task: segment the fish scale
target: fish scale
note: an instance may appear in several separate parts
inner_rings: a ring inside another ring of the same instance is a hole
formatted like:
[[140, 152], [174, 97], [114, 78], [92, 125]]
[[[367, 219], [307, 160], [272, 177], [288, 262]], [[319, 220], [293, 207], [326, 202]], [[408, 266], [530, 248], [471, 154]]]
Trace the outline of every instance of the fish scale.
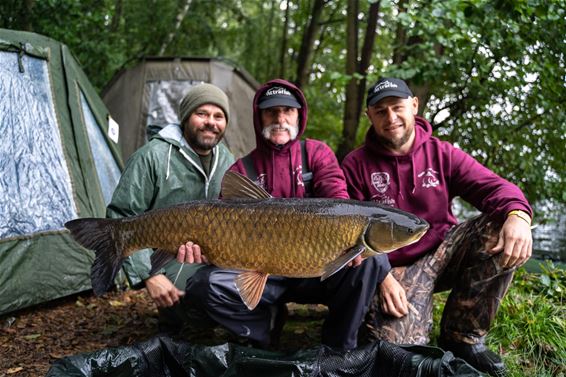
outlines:
[[199, 200], [147, 212], [141, 215], [120, 219], [76, 219], [65, 224], [76, 241], [96, 254], [91, 271], [92, 286], [95, 294], [104, 293], [109, 289], [125, 258], [140, 249], [150, 248], [159, 249], [152, 259], [155, 271], [172, 259], [181, 245], [188, 241], [198, 244], [211, 263], [223, 268], [244, 270], [237, 276], [235, 282], [246, 305], [251, 311], [258, 303], [265, 285], [265, 276], [269, 274], [291, 277], [329, 277], [358, 255], [369, 256], [389, 252], [419, 240], [428, 228], [428, 223], [416, 216], [398, 209], [378, 205], [374, 203], [339, 199], [282, 199], [274, 198], [243, 176], [228, 171], [223, 180], [224, 200]]
[[[279, 204], [267, 209], [264, 202], [259, 206], [252, 206], [242, 202], [238, 208], [221, 205], [215, 206], [187, 205], [147, 216], [142, 216], [136, 223], [124, 222], [120, 231], [129, 234], [136, 234], [129, 241], [128, 255], [135, 250], [150, 247], [176, 251], [179, 245], [189, 240], [198, 244], [211, 263], [224, 267], [270, 271], [271, 273], [297, 277], [319, 276], [324, 265], [333, 260], [345, 250], [355, 245], [368, 222], [364, 217], [332, 215], [320, 216], [320, 214], [303, 211], [299, 212], [290, 207], [286, 209]], [[286, 253], [286, 249], [292, 249], [294, 253]]]

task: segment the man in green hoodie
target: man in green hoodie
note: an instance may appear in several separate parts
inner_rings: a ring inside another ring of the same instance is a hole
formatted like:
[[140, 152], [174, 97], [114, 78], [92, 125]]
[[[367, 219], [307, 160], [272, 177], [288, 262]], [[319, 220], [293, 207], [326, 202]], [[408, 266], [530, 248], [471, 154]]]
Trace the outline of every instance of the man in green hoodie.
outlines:
[[[219, 196], [222, 178], [225, 172], [234, 162], [233, 156], [221, 141], [229, 119], [229, 102], [225, 93], [216, 86], [209, 84], [201, 84], [192, 88], [181, 101], [179, 108], [180, 125], [170, 125], [164, 128], [130, 157], [107, 209], [107, 217], [114, 218], [127, 217], [141, 214], [149, 210], [165, 207], [191, 200], [214, 199]], [[156, 304], [160, 313], [160, 330], [171, 332], [181, 328], [185, 314], [179, 305], [184, 295], [186, 281], [201, 265], [183, 265], [175, 261], [169, 262], [160, 273], [150, 275], [152, 249], [145, 249], [134, 254], [124, 262], [124, 270], [131, 286], [135, 288], [146, 287], [150, 296]]]

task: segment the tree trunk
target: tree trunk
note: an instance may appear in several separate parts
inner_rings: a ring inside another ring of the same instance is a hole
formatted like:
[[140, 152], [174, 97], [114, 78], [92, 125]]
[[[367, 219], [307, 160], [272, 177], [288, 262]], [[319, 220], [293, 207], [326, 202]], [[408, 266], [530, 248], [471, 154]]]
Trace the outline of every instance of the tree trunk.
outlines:
[[357, 119], [356, 132], [359, 127], [359, 121], [363, 107], [365, 109], [365, 94], [367, 82], [367, 73], [371, 60], [375, 43], [377, 23], [379, 15], [380, 1], [371, 4], [368, 13], [368, 17], [363, 47], [362, 47], [360, 64], [358, 72], [364, 77], [360, 81], [358, 91], [358, 105], [356, 119]]
[[[406, 58], [405, 54], [403, 50], [406, 45], [406, 32], [403, 25], [399, 22], [396, 29], [396, 35], [393, 54], [392, 59], [394, 64], [398, 65], [402, 63]], [[406, 9], [405, 5], [407, 0], [399, 0], [398, 5], [398, 13], [406, 13]]]
[[32, 14], [35, 3], [35, 0], [25, 0], [24, 5], [24, 12], [22, 22], [23, 26], [23, 30], [33, 32], [33, 25], [31, 16]]
[[309, 23], [304, 31], [298, 58], [296, 79], [295, 82], [297, 86], [302, 87], [308, 83], [311, 70], [311, 63], [314, 46], [315, 37], [318, 33], [320, 26], [320, 19], [324, 5], [326, 4], [326, 0], [315, 0], [313, 6]]
[[[268, 21], [267, 36], [267, 46], [272, 46], [273, 42], [273, 34], [274, 24], [273, 26], [275, 15], [275, 4], [276, 0], [271, 0], [270, 4], [270, 8]], [[275, 71], [276, 57], [274, 54], [268, 54], [267, 57], [268, 59], [267, 64], [263, 65], [264, 72], [263, 77], [272, 78]]]
[[286, 1], [286, 6], [284, 18], [284, 22], [282, 40], [280, 53], [279, 78], [286, 78], [286, 60], [288, 40], [289, 10], [289, 1]]
[[351, 77], [346, 87], [346, 98], [344, 110], [343, 126], [343, 138], [338, 148], [337, 156], [340, 162], [352, 148], [355, 140], [358, 122], [356, 118], [359, 99], [358, 96], [358, 80], [355, 75], [358, 70], [358, 24], [357, 20], [359, 5], [359, 0], [348, 0], [347, 7], [347, 17], [346, 40], [347, 45], [346, 62], [346, 74]]
[[162, 56], [165, 52], [168, 46], [173, 40], [178, 31], [179, 30], [183, 20], [188, 12], [192, 0], [186, 0], [185, 4], [181, 10], [177, 15], [175, 25], [172, 31], [171, 31], [159, 50], [158, 56]]
[[[358, 43], [357, 26], [358, 2], [350, 0], [348, 4], [347, 29], [347, 60], [346, 73], [352, 77], [346, 88], [346, 102], [345, 104], [342, 141], [338, 147], [337, 156], [340, 161], [356, 146], [356, 137], [359, 126], [359, 121], [364, 103], [364, 98], [367, 82], [366, 78], [374, 48], [377, 24], [379, 13], [380, 1], [371, 4], [369, 9], [366, 30], [359, 65], [357, 62], [358, 56], [357, 47]], [[356, 77], [362, 77], [358, 80]]]
[[119, 30], [120, 21], [122, 16], [123, 5], [123, 1], [121, 0], [116, 0], [115, 3], [115, 9], [110, 26], [110, 30], [113, 34]]

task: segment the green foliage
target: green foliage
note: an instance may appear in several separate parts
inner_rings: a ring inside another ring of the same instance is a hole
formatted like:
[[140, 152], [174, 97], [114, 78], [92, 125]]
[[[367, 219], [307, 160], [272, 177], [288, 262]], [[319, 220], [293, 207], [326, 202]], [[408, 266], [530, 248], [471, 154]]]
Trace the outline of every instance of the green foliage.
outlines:
[[532, 275], [522, 272], [518, 273], [515, 278], [515, 285], [501, 305], [497, 320], [490, 334], [490, 343], [499, 345], [505, 353], [506, 361], [518, 364], [524, 370], [522, 375], [553, 376], [566, 374], [566, 320], [564, 316], [566, 309], [565, 293], [566, 285], [566, 271], [548, 264], [540, 267], [544, 270], [541, 274]]
[[[566, 309], [566, 270], [555, 267], [552, 263], [540, 264], [541, 273], [529, 273], [521, 268], [515, 275], [513, 283], [507, 295], [503, 300], [494, 324], [487, 338], [487, 342], [490, 347], [501, 354], [512, 376], [566, 376], [566, 320], [564, 316]], [[435, 295], [434, 317], [436, 326], [433, 333], [433, 337], [438, 337], [438, 326], [446, 297], [447, 293]]]
[[[456, 144], [493, 170], [521, 187], [531, 202], [547, 199], [566, 203], [564, 164], [566, 154], [565, 69], [566, 0], [449, 0], [443, 1], [381, 0], [374, 51], [367, 77], [368, 86], [382, 75], [394, 75], [408, 80], [424, 104], [423, 113], [434, 125], [436, 135]], [[298, 51], [310, 18], [313, 1], [261, 0], [29, 0], [25, 1], [7, 0], [0, 3], [0, 26], [15, 29], [28, 29], [65, 42], [78, 58], [92, 82], [101, 90], [118, 69], [142, 56], [162, 54], [168, 56], [218, 56], [227, 58], [247, 69], [260, 83], [278, 76], [293, 80], [296, 74]], [[340, 144], [346, 85], [350, 78], [345, 73], [346, 0], [326, 0], [323, 8], [310, 71], [310, 80], [304, 87], [310, 106], [308, 136], [325, 140], [334, 148]], [[370, 1], [359, 1], [358, 33], [363, 43]], [[356, 142], [361, 143], [369, 125], [362, 115]], [[176, 30], [177, 18], [189, 1], [190, 7]], [[287, 47], [282, 54], [281, 47], [284, 42]], [[288, 27], [283, 28], [288, 13]]]
[[421, 41], [416, 45], [407, 46], [407, 58], [402, 64], [391, 68], [391, 73], [410, 79], [416, 85], [428, 85], [430, 97], [425, 114], [433, 123], [439, 136], [455, 143], [496, 172], [519, 185], [531, 201], [550, 198], [561, 200], [564, 191], [563, 177], [564, 145], [566, 138], [565, 114], [560, 107], [565, 98], [564, 44], [555, 42], [562, 40], [566, 26], [564, 1], [549, 3], [545, 1], [516, 2], [478, 1], [433, 2], [427, 5], [413, 18], [417, 27], [409, 31]]

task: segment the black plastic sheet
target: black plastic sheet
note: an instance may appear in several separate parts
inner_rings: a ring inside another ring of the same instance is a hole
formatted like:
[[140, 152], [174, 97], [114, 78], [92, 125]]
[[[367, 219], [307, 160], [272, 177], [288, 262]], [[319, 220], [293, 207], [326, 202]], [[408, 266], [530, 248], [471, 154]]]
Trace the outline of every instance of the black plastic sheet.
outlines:
[[338, 352], [324, 346], [298, 351], [292, 354], [286, 354], [236, 345], [229, 343], [216, 346], [195, 345], [184, 341], [162, 336], [131, 346], [108, 349], [95, 352], [66, 357], [55, 362], [45, 377], [92, 377], [96, 376], [119, 377], [141, 376], [192, 377], [271, 376], [284, 377], [314, 376], [335, 377], [360, 376], [381, 376], [394, 377], [425, 376], [412, 367], [410, 355], [419, 354], [439, 359], [440, 367], [434, 376], [463, 376], [467, 377], [480, 376], [478, 372], [461, 360], [453, 357], [451, 353], [432, 347], [417, 346], [409, 347], [399, 347], [383, 342], [378, 342], [350, 351]]

